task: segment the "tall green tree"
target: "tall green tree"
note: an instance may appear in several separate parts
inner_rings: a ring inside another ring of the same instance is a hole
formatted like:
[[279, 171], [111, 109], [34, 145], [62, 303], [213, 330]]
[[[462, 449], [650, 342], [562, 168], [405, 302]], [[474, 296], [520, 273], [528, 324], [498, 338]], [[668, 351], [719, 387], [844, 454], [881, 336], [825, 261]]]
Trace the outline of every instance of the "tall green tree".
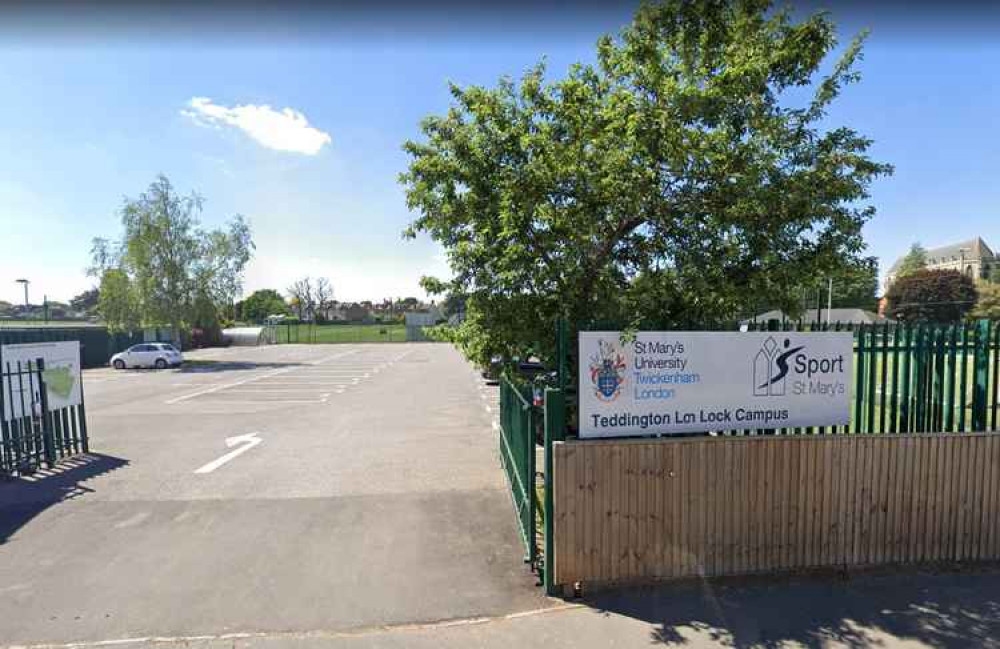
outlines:
[[903, 258], [896, 272], [896, 277], [904, 277], [920, 270], [926, 269], [927, 265], [927, 252], [919, 242], [915, 242], [911, 246], [910, 250]]
[[[552, 354], [556, 318], [565, 316], [573, 323], [606, 318], [644, 320], [657, 326], [696, 327], [736, 318], [760, 298], [794, 310], [797, 287], [858, 260], [863, 247], [862, 227], [876, 212], [866, 203], [871, 182], [892, 168], [868, 158], [869, 140], [848, 127], [819, 127], [830, 104], [857, 75], [863, 37], [856, 37], [828, 67], [823, 61], [837, 45], [834, 23], [822, 13], [794, 23], [788, 10], [771, 11], [769, 2], [750, 0], [736, 2], [674, 0], [644, 5], [617, 38], [608, 36], [598, 41], [596, 65], [574, 64], [565, 78], [550, 82], [541, 63], [516, 82], [504, 77], [494, 88], [450, 86], [454, 103], [446, 114], [424, 119], [422, 140], [403, 145], [412, 160], [401, 178], [410, 208], [419, 214], [404, 235], [427, 234], [445, 248], [454, 276], [447, 280], [425, 279], [424, 289], [467, 294], [467, 318], [458, 335], [470, 356], [483, 363], [494, 353], [515, 353], [538, 341], [537, 353]], [[796, 103], [803, 86], [813, 89], [804, 104]], [[820, 78], [821, 64], [831, 71]]]
[[[169, 325], [177, 332], [196, 321], [203, 324], [208, 315], [233, 302], [241, 289], [242, 273], [252, 254], [253, 246], [250, 226], [242, 216], [234, 216], [222, 230], [203, 230], [198, 220], [205, 201], [197, 194], [183, 195], [177, 193], [168, 179], [161, 174], [138, 199], [126, 199], [120, 211], [122, 234], [120, 240], [94, 239], [92, 273], [102, 278], [101, 294], [105, 289], [103, 282], [109, 270], [120, 271], [127, 278], [139, 323], [143, 325]], [[113, 281], [122, 283], [116, 274]]]
[[257, 323], [261, 322], [271, 315], [289, 315], [290, 311], [284, 299], [278, 291], [271, 289], [259, 289], [237, 304], [237, 311], [239, 319]]
[[96, 310], [107, 326], [112, 332], [133, 330], [141, 326], [141, 316], [136, 293], [133, 285], [126, 271], [120, 268], [107, 268], [101, 273], [99, 298]]
[[888, 314], [895, 319], [910, 322], [951, 323], [960, 321], [977, 302], [977, 289], [972, 279], [957, 270], [930, 270], [924, 269], [915, 271], [895, 280], [889, 288], [886, 295], [888, 302]]

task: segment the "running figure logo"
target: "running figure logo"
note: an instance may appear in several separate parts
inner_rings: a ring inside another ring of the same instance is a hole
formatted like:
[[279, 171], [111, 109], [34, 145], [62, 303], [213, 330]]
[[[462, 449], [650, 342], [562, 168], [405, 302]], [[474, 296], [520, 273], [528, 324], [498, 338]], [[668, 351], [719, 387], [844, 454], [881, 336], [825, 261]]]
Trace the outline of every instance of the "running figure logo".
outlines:
[[790, 348], [790, 340], [786, 338], [783, 342], [784, 351], [781, 351], [773, 337], [768, 337], [752, 361], [752, 369], [753, 393], [756, 396], [784, 396], [786, 389], [786, 377], [789, 369], [788, 364], [788, 357], [805, 348], [802, 346]]

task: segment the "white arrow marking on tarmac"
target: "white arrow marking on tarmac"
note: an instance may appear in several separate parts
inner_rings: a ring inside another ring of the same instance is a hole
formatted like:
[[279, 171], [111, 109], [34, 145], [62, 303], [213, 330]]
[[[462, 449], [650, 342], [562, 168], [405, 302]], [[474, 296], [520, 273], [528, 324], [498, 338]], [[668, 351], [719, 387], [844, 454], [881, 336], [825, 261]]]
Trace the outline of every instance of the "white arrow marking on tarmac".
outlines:
[[260, 433], [254, 432], [248, 434], [229, 437], [225, 439], [226, 447], [231, 448], [239, 443], [244, 445], [195, 470], [196, 474], [210, 473], [248, 450], [264, 441], [256, 435]]

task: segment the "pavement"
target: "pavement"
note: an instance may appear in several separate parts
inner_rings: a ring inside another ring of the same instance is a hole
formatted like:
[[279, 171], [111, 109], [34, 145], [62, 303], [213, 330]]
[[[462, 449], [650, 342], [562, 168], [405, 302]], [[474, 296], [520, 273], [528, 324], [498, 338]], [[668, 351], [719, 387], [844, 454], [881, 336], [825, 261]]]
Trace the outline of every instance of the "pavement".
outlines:
[[990, 647], [1000, 642], [1000, 573], [994, 568], [696, 581], [583, 595], [579, 600], [547, 599], [524, 564], [509, 496], [496, 456], [495, 393], [449, 345], [426, 344], [304, 345], [206, 350], [188, 354], [189, 363], [176, 370], [87, 370], [84, 378], [93, 453], [68, 462], [47, 476], [0, 483], [0, 646], [19, 647], [384, 647], [748, 647]]

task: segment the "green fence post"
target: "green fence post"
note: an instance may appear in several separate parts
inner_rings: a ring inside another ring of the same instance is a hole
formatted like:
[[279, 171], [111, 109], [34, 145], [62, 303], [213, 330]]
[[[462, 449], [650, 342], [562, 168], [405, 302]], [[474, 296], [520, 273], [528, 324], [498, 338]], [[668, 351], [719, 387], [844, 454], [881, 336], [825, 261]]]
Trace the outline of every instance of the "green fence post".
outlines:
[[520, 390], [523, 402], [520, 406], [524, 418], [520, 433], [522, 437], [524, 455], [523, 476], [527, 511], [525, 521], [525, 531], [528, 543], [528, 554], [525, 560], [534, 568], [538, 557], [537, 537], [536, 476], [535, 427], [535, 409], [532, 404], [533, 400], [532, 386], [528, 385]]
[[[948, 419], [946, 423], [947, 432], [956, 432], [957, 420], [956, 405], [961, 408], [962, 402], [962, 398], [958, 393], [961, 388], [960, 374], [961, 360], [958, 354], [958, 349], [960, 342], [959, 327], [954, 326], [951, 329], [950, 345], [949, 394], [949, 402]], [[962, 330], [965, 326], [960, 326]]]
[[992, 394], [990, 398], [992, 402], [992, 430], [998, 430], [998, 406], [1000, 406], [1000, 327], [996, 327], [995, 332], [994, 339], [991, 344], [993, 352], [992, 357], [993, 372], [992, 387]]
[[914, 384], [913, 389], [914, 399], [914, 423], [911, 432], [925, 432], [926, 390], [926, 371], [925, 336], [926, 328], [922, 325], [916, 325], [916, 342], [914, 356]]
[[987, 389], [989, 361], [989, 343], [992, 323], [988, 320], [979, 320], [976, 327], [975, 343], [973, 400], [972, 423], [974, 432], [982, 432], [986, 430], [987, 397]]
[[947, 329], [943, 327], [937, 327], [934, 331], [934, 358], [933, 363], [934, 369], [932, 383], [933, 388], [932, 399], [932, 411], [931, 426], [932, 432], [943, 432], [943, 414], [945, 406], [946, 360], [946, 352], [945, 343], [947, 339]]
[[558, 363], [557, 367], [558, 377], [558, 388], [563, 391], [567, 388], [568, 376], [569, 346], [569, 339], [568, 324], [565, 318], [559, 318], [557, 325], [557, 353]]
[[964, 324], [961, 327], [961, 354], [959, 366], [959, 389], [958, 405], [959, 409], [958, 424], [958, 432], [966, 432], [966, 405], [968, 402], [968, 353], [969, 349], [968, 342], [969, 326]]
[[46, 464], [51, 468], [55, 466], [56, 462], [56, 455], [53, 432], [53, 424], [48, 405], [47, 386], [44, 379], [45, 363], [43, 358], [38, 358], [35, 363], [34, 371], [37, 372], [38, 389], [40, 402], [43, 445]]
[[878, 326], [873, 324], [870, 328], [869, 355], [867, 385], [867, 419], [865, 432], [870, 433], [875, 433], [875, 411], [877, 403], [877, 396], [876, 392], [877, 382], [878, 346]]
[[854, 416], [851, 428], [851, 433], [860, 433], [862, 428], [861, 423], [864, 419], [863, 414], [864, 410], [863, 405], [865, 390], [865, 378], [866, 374], [865, 369], [865, 324], [860, 324], [857, 332], [856, 343], [855, 384], [855, 401]]
[[555, 557], [554, 542], [553, 442], [565, 440], [565, 397], [561, 389], [546, 388], [544, 399], [545, 408], [544, 451], [544, 569], [543, 582], [548, 595], [556, 595], [556, 588], [554, 570]]
[[913, 335], [913, 326], [904, 326], [900, 337], [903, 342], [903, 353], [901, 379], [900, 416], [899, 432], [906, 433], [912, 432], [911, 421], [911, 393], [912, 377], [910, 360], [912, 355]]

